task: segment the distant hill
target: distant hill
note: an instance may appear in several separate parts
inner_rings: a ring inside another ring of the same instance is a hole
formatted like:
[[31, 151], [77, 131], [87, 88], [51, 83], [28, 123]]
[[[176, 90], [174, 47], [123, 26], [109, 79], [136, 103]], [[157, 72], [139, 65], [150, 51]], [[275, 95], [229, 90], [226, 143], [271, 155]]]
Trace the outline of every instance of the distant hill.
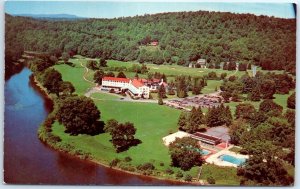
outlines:
[[[296, 69], [296, 19], [285, 19], [263, 16], [257, 16], [250, 14], [237, 14], [222, 12], [195, 11], [197, 12], [184, 12], [164, 13], [149, 15], [108, 19], [99, 18], [79, 19], [75, 16], [71, 17], [72, 22], [69, 15], [65, 20], [57, 20], [60, 16], [51, 17], [57, 21], [49, 22], [34, 18], [5, 15], [5, 47], [6, 63], [10, 57], [14, 61], [18, 51], [24, 50], [43, 52], [66, 52], [93, 58], [98, 57], [123, 61], [137, 61], [141, 63], [168, 64], [175, 64], [185, 66], [195, 62], [199, 59], [206, 59], [207, 67], [219, 69], [222, 62], [236, 62], [260, 66], [265, 70], [285, 70], [291, 73], [295, 73]], [[157, 50], [151, 51], [147, 48], [151, 42], [158, 42]]]
[[47, 20], [69, 20], [84, 19], [83, 17], [79, 17], [75, 15], [67, 14], [15, 14], [12, 16], [32, 17], [31, 18]]

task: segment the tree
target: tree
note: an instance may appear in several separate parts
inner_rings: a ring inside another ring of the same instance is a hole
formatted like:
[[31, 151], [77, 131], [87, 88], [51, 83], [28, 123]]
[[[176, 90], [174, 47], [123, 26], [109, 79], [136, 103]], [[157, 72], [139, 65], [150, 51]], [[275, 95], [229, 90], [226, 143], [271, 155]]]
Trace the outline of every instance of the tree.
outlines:
[[200, 83], [198, 78], [194, 78], [192, 90], [192, 94], [196, 95], [200, 94], [203, 87], [202, 84], [202, 80], [200, 80]]
[[247, 68], [249, 70], [253, 69], [252, 68], [252, 67], [251, 63], [248, 63]]
[[88, 60], [87, 63], [87, 68], [88, 68], [92, 70], [98, 70], [99, 69], [97, 61], [93, 60]]
[[250, 156], [243, 167], [239, 168], [238, 173], [238, 175], [245, 177], [245, 179], [255, 181], [264, 185], [283, 186], [291, 185], [293, 182], [293, 177], [289, 176], [287, 171], [285, 169], [282, 160], [269, 153], [268, 153], [263, 154]]
[[295, 100], [295, 96], [296, 96], [295, 92], [290, 96], [288, 97], [287, 102], [287, 107], [291, 109], [295, 109], [296, 104]]
[[35, 58], [33, 59], [28, 61], [28, 62], [30, 69], [34, 72], [42, 72], [48, 68], [54, 65], [54, 63], [52, 61], [40, 59], [41, 58]]
[[275, 92], [276, 92], [275, 83], [273, 80], [268, 79], [266, 80], [261, 84], [260, 91], [263, 99], [272, 99]]
[[161, 96], [159, 96], [158, 99], [158, 105], [163, 105], [163, 101]]
[[228, 73], [222, 73], [220, 77], [222, 80], [226, 78], [227, 74]]
[[243, 103], [242, 105], [242, 103], [238, 105], [237, 104], [235, 113], [236, 119], [242, 118], [243, 119], [247, 119], [247, 120], [252, 118], [256, 112], [255, 107], [251, 104], [247, 103]]
[[265, 100], [261, 102], [259, 107], [259, 111], [266, 112], [264, 113], [275, 112], [273, 111], [281, 113], [283, 109], [283, 107], [277, 104], [272, 100], [268, 99]]
[[96, 120], [100, 119], [100, 112], [97, 108], [94, 103], [90, 98], [83, 96], [72, 96], [61, 100], [59, 104], [59, 107], [56, 116], [59, 122], [59, 123], [64, 125], [66, 129], [65, 132], [70, 134], [73, 135], [83, 134], [87, 134], [91, 135], [98, 134], [101, 129], [99, 125]]
[[209, 72], [208, 75], [208, 79], [213, 80], [218, 80], [218, 76], [217, 76], [216, 72]]
[[249, 100], [254, 101], [260, 101], [260, 91], [258, 87], [256, 87], [249, 93], [248, 98]]
[[229, 128], [230, 143], [237, 145], [238, 145], [242, 144], [241, 140], [244, 133], [247, 132], [248, 132], [249, 124], [247, 124], [245, 120], [241, 119], [236, 119], [238, 120], [233, 121]]
[[99, 70], [98, 70], [94, 73], [94, 77], [93, 78], [95, 82], [96, 83], [100, 85], [102, 85], [102, 79], [105, 75], [104, 71], [101, 69]]
[[211, 127], [225, 125], [223, 124], [229, 125], [231, 124], [232, 118], [231, 112], [228, 106], [226, 108], [222, 103], [220, 106], [216, 107], [209, 108], [207, 113], [205, 117], [207, 126]]
[[241, 71], [246, 71], [247, 69], [247, 64], [241, 63], [239, 64], [238, 65], [238, 70]]
[[172, 166], [176, 167], [180, 167], [182, 170], [186, 171], [191, 169], [192, 167], [197, 166], [201, 166], [203, 162], [202, 156], [200, 152], [199, 154], [198, 148], [199, 149], [198, 143], [196, 140], [189, 137], [185, 137], [181, 138], [176, 138], [169, 146], [169, 152], [171, 156], [172, 162]]
[[123, 72], [119, 72], [117, 76], [117, 78], [127, 78], [125, 74]]
[[240, 101], [240, 97], [238, 91], [236, 90], [234, 90], [231, 95], [232, 99], [230, 99], [234, 102], [239, 102]]
[[53, 56], [50, 56], [49, 60], [54, 64], [56, 64], [58, 61], [57, 57], [52, 55]]
[[186, 81], [186, 77], [184, 76], [177, 76], [175, 82], [176, 80], [176, 85], [177, 95], [180, 99], [181, 98], [187, 97], [187, 92], [188, 86]]
[[223, 98], [225, 103], [228, 103], [231, 96], [231, 93], [226, 91], [222, 91], [220, 94]]
[[226, 61], [223, 65], [223, 70], [228, 70], [228, 65]]
[[115, 77], [115, 74], [112, 72], [108, 72], [104, 74], [106, 77]]
[[259, 111], [257, 113], [256, 111], [249, 121], [248, 122], [250, 123], [251, 127], [255, 127], [254, 128], [265, 122], [268, 118], [268, 116], [264, 113], [266, 112]]
[[108, 129], [110, 130], [110, 134], [112, 137], [112, 142], [118, 153], [124, 151], [128, 150], [128, 148], [134, 145], [136, 145], [140, 143], [140, 140], [136, 139], [135, 138], [134, 136], [136, 132], [136, 128], [135, 128], [133, 123], [127, 122], [123, 123], [118, 123], [118, 125], [112, 129]]
[[167, 94], [170, 95], [175, 95], [175, 93], [174, 89], [175, 85], [173, 81], [171, 81], [168, 85], [168, 90]]
[[201, 126], [204, 122], [204, 117], [202, 111], [200, 107], [198, 108], [193, 107], [188, 118], [189, 119], [188, 121], [188, 125], [186, 131], [190, 133], [193, 133], [197, 131], [201, 128]]
[[72, 95], [73, 92], [75, 92], [75, 89], [72, 83], [68, 81], [63, 81], [59, 83], [59, 92], [61, 92], [65, 95]]
[[65, 53], [62, 53], [62, 57], [61, 57], [65, 64], [66, 63], [67, 63], [70, 58], [70, 56], [67, 52], [63, 52]]
[[186, 112], [182, 111], [179, 117], [177, 125], [178, 125], [179, 130], [181, 130], [185, 131], [187, 129], [188, 121], [188, 116]]
[[118, 124], [119, 124], [117, 120], [113, 119], [109, 119], [106, 123], [103, 130], [107, 133], [111, 133], [113, 130], [117, 128]]
[[284, 116], [285, 118], [286, 120], [287, 118], [288, 123], [290, 123], [293, 128], [295, 125], [295, 117], [296, 115], [295, 110], [287, 109], [287, 110]]
[[230, 72], [232, 70], [236, 70], [236, 63], [231, 61], [232, 62], [229, 62], [228, 66], [227, 64], [227, 68]]
[[159, 86], [158, 89], [158, 97], [161, 98], [166, 98], [167, 97], [166, 94], [166, 90], [163, 84]]
[[62, 77], [60, 73], [54, 69], [52, 68], [47, 68], [42, 76], [43, 79], [42, 80], [43, 85], [47, 90], [49, 93], [53, 93], [59, 96], [59, 92], [60, 92], [59, 88], [59, 84], [62, 80]]
[[287, 122], [287, 121], [288, 120], [277, 117], [273, 117], [268, 119], [268, 123], [272, 125], [273, 125], [271, 133], [271, 137], [275, 145], [280, 146], [287, 148], [291, 146], [290, 140], [292, 142], [295, 137], [295, 129], [293, 125]]
[[100, 57], [99, 63], [99, 67], [107, 67], [107, 61], [105, 59], [101, 58]]

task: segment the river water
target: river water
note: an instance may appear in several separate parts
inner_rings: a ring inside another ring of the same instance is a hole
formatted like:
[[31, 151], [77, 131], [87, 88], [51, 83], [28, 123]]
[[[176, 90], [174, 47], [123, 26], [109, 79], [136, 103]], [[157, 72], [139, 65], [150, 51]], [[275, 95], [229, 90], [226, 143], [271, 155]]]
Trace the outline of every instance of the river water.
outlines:
[[40, 94], [31, 83], [29, 78], [32, 72], [27, 68], [24, 68], [20, 73], [13, 75], [10, 79], [5, 82], [4, 92], [5, 98], [4, 129], [4, 182], [15, 184], [81, 184], [122, 185], [174, 185], [179, 183], [154, 179], [147, 177], [129, 174], [87, 162], [53, 150], [41, 142], [37, 136], [37, 131], [39, 126], [51, 110], [51, 103]]

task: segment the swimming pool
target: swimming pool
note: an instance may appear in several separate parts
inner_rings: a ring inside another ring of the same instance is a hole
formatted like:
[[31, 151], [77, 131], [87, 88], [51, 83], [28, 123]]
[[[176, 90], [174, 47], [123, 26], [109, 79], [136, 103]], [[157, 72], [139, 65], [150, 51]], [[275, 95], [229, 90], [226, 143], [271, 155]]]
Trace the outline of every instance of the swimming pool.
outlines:
[[211, 151], [204, 149], [197, 149], [198, 152], [202, 155], [207, 155], [211, 153]]
[[245, 163], [246, 159], [244, 158], [237, 158], [233, 156], [224, 154], [225, 155], [222, 155], [219, 157], [221, 160], [229, 162], [237, 165], [241, 165], [241, 164]]

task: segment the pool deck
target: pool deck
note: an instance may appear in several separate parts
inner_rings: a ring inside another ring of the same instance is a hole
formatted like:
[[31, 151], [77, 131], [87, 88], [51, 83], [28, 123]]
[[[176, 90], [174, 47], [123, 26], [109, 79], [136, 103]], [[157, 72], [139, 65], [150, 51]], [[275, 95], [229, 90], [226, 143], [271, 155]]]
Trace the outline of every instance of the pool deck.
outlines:
[[219, 159], [220, 156], [225, 154], [233, 156], [237, 158], [243, 158], [248, 159], [249, 157], [250, 156], [246, 155], [239, 154], [228, 150], [233, 146], [229, 146], [229, 147], [213, 154], [206, 158], [205, 161], [208, 163], [214, 164], [219, 166], [223, 166], [238, 167], [238, 165]]

